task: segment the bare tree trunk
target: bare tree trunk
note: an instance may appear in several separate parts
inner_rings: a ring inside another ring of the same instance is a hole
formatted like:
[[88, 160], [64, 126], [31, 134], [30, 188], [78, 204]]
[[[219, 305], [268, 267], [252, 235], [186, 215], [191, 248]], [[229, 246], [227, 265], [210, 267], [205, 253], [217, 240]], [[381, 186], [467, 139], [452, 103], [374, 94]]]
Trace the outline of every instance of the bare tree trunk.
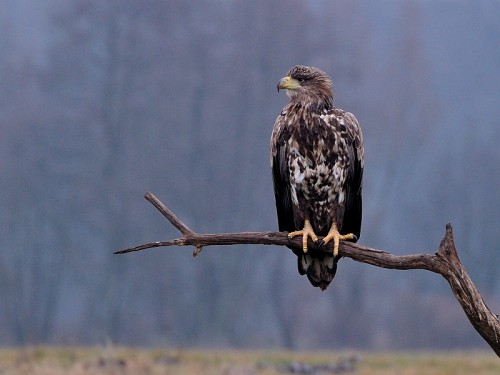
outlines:
[[[420, 269], [440, 274], [448, 281], [455, 297], [460, 304], [471, 323], [477, 331], [500, 358], [500, 321], [497, 315], [493, 314], [484, 301], [459, 259], [454, 242], [451, 224], [447, 224], [445, 235], [435, 255], [423, 254], [396, 256], [384, 251], [377, 250], [347, 242], [341, 242], [339, 251], [341, 256], [350, 258], [356, 261], [384, 268], [401, 270]], [[193, 231], [180, 220], [160, 201], [152, 193], [146, 193], [145, 198], [150, 202], [182, 233], [183, 237], [168, 241], [161, 241], [145, 244], [115, 252], [115, 254], [124, 254], [156, 247], [179, 246], [195, 246], [193, 256], [198, 256], [204, 246], [219, 245], [250, 244], [277, 245], [298, 249], [302, 249], [301, 238], [289, 239], [287, 232], [251, 232], [208, 234], [199, 234]], [[331, 243], [319, 249], [310, 239], [309, 246], [310, 251], [333, 251]]]

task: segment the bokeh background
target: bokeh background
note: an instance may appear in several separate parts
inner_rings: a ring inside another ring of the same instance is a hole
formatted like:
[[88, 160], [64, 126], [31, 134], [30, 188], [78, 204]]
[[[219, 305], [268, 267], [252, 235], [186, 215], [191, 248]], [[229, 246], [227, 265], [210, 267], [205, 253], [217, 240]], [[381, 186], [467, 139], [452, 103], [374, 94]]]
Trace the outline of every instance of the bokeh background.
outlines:
[[193, 229], [200, 232], [277, 230], [268, 148], [272, 125], [288, 98], [276, 92], [276, 83], [295, 64], [316, 65], [333, 76], [337, 106], [355, 113], [363, 128], [366, 147], [362, 244], [400, 254], [436, 251], [447, 223], [452, 222], [461, 259], [492, 310], [500, 312], [500, 2], [495, 0], [310, 0], [203, 1], [65, 0], [2, 0], [0, 15], [0, 345], [90, 345], [111, 342], [122, 345], [317, 349], [321, 348], [400, 349], [486, 347], [454, 299], [444, 279], [428, 272], [384, 270], [342, 259], [334, 284], [322, 293], [297, 274], [295, 255], [284, 249], [259, 246], [208, 248], [195, 260], [187, 248], [160, 249], [123, 256], [111, 255], [115, 250], [146, 242], [174, 238], [179, 235], [142, 197], [145, 191], [153, 192]]

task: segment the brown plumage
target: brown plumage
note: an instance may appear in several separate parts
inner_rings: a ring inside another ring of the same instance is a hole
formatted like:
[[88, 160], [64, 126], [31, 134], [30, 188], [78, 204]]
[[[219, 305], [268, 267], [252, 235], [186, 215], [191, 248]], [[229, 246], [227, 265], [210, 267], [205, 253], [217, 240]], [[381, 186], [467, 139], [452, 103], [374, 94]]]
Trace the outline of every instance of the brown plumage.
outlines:
[[[271, 165], [278, 218], [279, 230], [290, 232], [289, 237], [303, 236], [303, 251], [297, 251], [299, 274], [306, 274], [311, 284], [325, 290], [334, 278], [339, 257], [338, 252], [338, 240], [356, 241], [360, 234], [362, 210], [362, 182], [364, 149], [361, 130], [354, 114], [333, 107], [333, 86], [330, 77], [318, 68], [302, 66], [295, 66], [279, 81], [278, 90], [286, 89], [290, 100], [276, 120], [273, 128], [271, 140]], [[308, 250], [307, 245], [308, 237], [320, 244], [334, 240], [334, 253], [330, 253]], [[325, 237], [319, 241], [317, 236]]]

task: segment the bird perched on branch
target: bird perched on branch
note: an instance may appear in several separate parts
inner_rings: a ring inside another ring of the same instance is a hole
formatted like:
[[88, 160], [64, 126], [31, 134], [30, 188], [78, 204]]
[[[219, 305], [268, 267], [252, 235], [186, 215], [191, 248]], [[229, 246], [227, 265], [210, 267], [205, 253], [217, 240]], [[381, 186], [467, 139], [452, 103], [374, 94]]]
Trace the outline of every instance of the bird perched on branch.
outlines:
[[[294, 251], [298, 257], [298, 270], [301, 275], [306, 274], [311, 284], [325, 290], [335, 276], [339, 254], [339, 240], [357, 241], [360, 235], [362, 211], [362, 184], [364, 149], [361, 130], [358, 122], [353, 114], [334, 107], [333, 102], [333, 86], [331, 78], [324, 72], [317, 68], [304, 66], [294, 66], [278, 84], [278, 90], [285, 89], [290, 100], [276, 120], [273, 129], [271, 139], [271, 164], [279, 228], [280, 231], [287, 231], [290, 238], [301, 236], [303, 245], [302, 251]], [[309, 250], [307, 242], [309, 238], [320, 247], [333, 241], [333, 253]]]

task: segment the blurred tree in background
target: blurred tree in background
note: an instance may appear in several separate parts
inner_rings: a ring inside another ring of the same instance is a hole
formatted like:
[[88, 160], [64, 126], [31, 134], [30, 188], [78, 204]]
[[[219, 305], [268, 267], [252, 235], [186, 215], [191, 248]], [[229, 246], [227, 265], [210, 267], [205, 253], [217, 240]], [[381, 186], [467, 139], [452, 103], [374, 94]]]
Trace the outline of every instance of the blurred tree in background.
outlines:
[[320, 1], [147, 1], [50, 0], [40, 4], [32, 0], [8, 0], [0, 16], [0, 315], [1, 344], [64, 343], [99, 343], [109, 340], [122, 344], [313, 348], [318, 347], [399, 348], [484, 346], [441, 279], [418, 272], [400, 274], [342, 261], [334, 284], [324, 294], [312, 289], [296, 270], [295, 257], [279, 250], [251, 247], [207, 251], [194, 261], [188, 251], [159, 251], [122, 257], [112, 256], [112, 251], [135, 243], [178, 236], [140, 197], [148, 189], [167, 203], [186, 223], [199, 232], [277, 229], [268, 154], [271, 126], [287, 99], [276, 93], [276, 82], [295, 64], [316, 65], [333, 75], [337, 105], [356, 114], [363, 128], [366, 146], [365, 203], [361, 242], [370, 246], [411, 253], [436, 250], [446, 222], [453, 222], [461, 258], [493, 307], [500, 308], [499, 252], [500, 152], [495, 142], [500, 138], [500, 44], [500, 4], [495, 1], [468, 1], [452, 6], [448, 2]]

